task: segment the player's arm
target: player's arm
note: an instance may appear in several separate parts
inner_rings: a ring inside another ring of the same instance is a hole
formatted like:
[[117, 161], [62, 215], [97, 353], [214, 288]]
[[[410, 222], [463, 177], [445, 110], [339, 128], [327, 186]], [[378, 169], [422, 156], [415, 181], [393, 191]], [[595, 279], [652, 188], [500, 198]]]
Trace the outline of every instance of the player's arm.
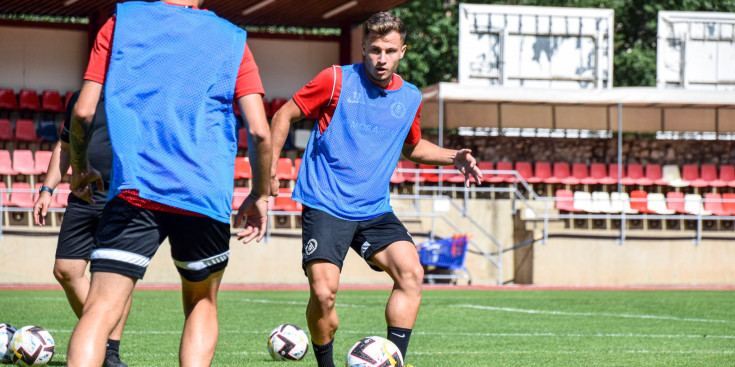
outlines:
[[[55, 190], [69, 166], [69, 144], [59, 140], [53, 149], [43, 186], [52, 190]], [[41, 226], [45, 226], [45, 220], [52, 198], [52, 193], [42, 189], [34, 205], [33, 214], [35, 224]]]
[[466, 149], [454, 150], [440, 147], [426, 140], [422, 139], [415, 144], [404, 144], [402, 152], [407, 159], [417, 163], [429, 165], [439, 165], [443, 166], [450, 165], [454, 165], [459, 171], [465, 175], [465, 185], [469, 187], [470, 175], [474, 178], [476, 183], [481, 183], [482, 174], [480, 170], [476, 165], [476, 160], [471, 154], [471, 149]]
[[93, 120], [102, 89], [102, 84], [88, 80], [85, 80], [72, 114], [70, 125], [70, 162], [73, 172], [71, 180], [71, 187], [72, 193], [81, 199], [91, 203], [93, 203], [91, 182], [97, 182], [97, 187], [104, 187], [100, 173], [89, 165], [88, 156], [88, 151], [92, 130], [92, 126]]
[[277, 163], [286, 140], [288, 136], [291, 124], [304, 118], [305, 115], [292, 98], [287, 103], [282, 106], [273, 116], [271, 124], [271, 134], [273, 142], [272, 159], [269, 175], [270, 181], [270, 194], [277, 197], [279, 190], [279, 182], [276, 176], [277, 170]]

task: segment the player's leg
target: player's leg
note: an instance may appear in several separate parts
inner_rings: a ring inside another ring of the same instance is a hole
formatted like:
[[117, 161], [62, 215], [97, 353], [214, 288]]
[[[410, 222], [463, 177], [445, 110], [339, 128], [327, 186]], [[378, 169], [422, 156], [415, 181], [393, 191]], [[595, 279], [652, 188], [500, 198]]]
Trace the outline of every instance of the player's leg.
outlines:
[[302, 266], [308, 278], [310, 289], [310, 297], [306, 311], [307, 323], [310, 331], [314, 353], [319, 367], [334, 367], [332, 348], [334, 338], [339, 322], [335, 307], [335, 303], [339, 282], [339, 277], [342, 265], [357, 227], [357, 223], [336, 218], [325, 212], [305, 206], [302, 215]]
[[62, 287], [66, 295], [68, 301], [76, 316], [81, 317], [85, 300], [89, 290], [90, 283], [88, 278], [86, 277], [85, 272], [87, 265], [87, 260], [81, 259], [61, 259], [57, 258], [54, 263], [53, 274], [56, 279]]
[[392, 213], [387, 213], [378, 217], [361, 222], [356, 236], [352, 246], [368, 263], [374, 270], [382, 270], [389, 274], [394, 281], [394, 285], [386, 306], [385, 316], [388, 328], [387, 338], [396, 344], [405, 358], [412, 330], [417, 317], [421, 299], [421, 293], [423, 278], [423, 270], [411, 236], [397, 217]]
[[92, 277], [82, 316], [70, 339], [67, 366], [101, 366], [105, 357], [106, 343], [111, 332], [120, 321], [128, 305], [135, 282], [142, 278], [152, 257], [165, 236], [159, 229], [154, 211], [138, 208], [118, 198], [113, 198], [106, 206], [97, 233], [97, 248], [92, 252], [90, 269]]
[[230, 225], [210, 218], [168, 213], [161, 213], [162, 224], [168, 233], [171, 246], [171, 255], [182, 280], [182, 301], [185, 319], [180, 348], [179, 360], [181, 366], [209, 366], [214, 356], [218, 337], [217, 298], [220, 283], [229, 258]]

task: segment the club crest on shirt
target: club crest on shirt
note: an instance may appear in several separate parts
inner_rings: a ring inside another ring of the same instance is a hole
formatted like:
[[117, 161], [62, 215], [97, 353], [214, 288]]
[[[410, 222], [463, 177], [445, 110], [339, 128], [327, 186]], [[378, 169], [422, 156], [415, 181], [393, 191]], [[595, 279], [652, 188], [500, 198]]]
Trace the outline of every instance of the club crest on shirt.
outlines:
[[405, 106], [402, 102], [398, 101], [393, 103], [390, 108], [391, 114], [394, 118], [398, 119], [403, 117], [406, 114], [407, 110]]

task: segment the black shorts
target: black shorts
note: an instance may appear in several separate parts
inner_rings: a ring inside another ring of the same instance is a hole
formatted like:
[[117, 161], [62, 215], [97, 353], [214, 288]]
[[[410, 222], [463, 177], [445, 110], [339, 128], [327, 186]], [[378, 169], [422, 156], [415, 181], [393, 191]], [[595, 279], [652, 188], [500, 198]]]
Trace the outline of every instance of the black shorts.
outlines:
[[207, 217], [198, 217], [139, 208], [119, 198], [114, 198], [106, 204], [96, 235], [96, 245], [91, 255], [90, 272], [108, 272], [120, 274], [142, 280], [150, 260], [156, 252], [161, 243], [168, 237], [171, 247], [171, 256], [180, 274], [189, 281], [195, 282], [204, 280], [212, 274], [225, 268], [229, 258], [230, 225]]
[[304, 206], [302, 214], [302, 267], [305, 271], [308, 262], [319, 259], [325, 260], [336, 265], [341, 269], [349, 248], [351, 248], [361, 256], [371, 268], [377, 271], [382, 271], [370, 259], [373, 253], [393, 243], [400, 241], [407, 241], [413, 243], [413, 239], [401, 221], [391, 212], [363, 221], [351, 221], [340, 219], [320, 210]]
[[105, 205], [104, 201], [91, 204], [70, 195], [69, 200], [59, 234], [55, 258], [58, 259], [71, 259], [88, 260], [93, 249], [95, 233]]

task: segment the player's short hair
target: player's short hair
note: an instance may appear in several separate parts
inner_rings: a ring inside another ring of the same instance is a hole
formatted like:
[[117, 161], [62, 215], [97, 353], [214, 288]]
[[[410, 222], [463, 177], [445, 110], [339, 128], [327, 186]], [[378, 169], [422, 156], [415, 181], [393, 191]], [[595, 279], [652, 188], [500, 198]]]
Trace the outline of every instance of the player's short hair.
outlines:
[[396, 16], [387, 12], [379, 12], [370, 16], [365, 23], [364, 32], [364, 40], [368, 39], [370, 32], [374, 33], [380, 37], [382, 37], [394, 31], [399, 33], [402, 43], [405, 43], [405, 39], [406, 31], [404, 23]]

